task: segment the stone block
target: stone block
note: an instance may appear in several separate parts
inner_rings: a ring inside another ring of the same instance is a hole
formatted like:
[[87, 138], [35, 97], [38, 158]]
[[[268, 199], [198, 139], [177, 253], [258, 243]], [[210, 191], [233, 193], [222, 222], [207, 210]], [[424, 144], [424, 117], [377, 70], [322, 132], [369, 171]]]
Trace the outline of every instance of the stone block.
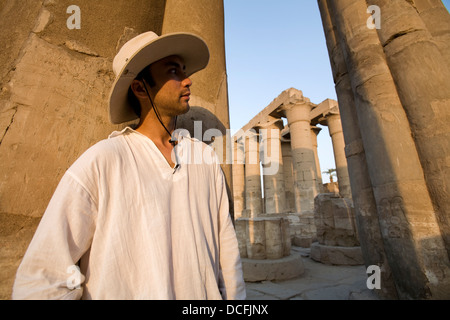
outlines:
[[280, 224], [281, 220], [270, 219], [272, 220], [264, 220], [265, 224], [266, 256], [267, 259], [281, 259], [284, 255], [283, 244], [284, 246], [282, 230], [281, 232], [282, 227]]
[[247, 252], [248, 258], [253, 259], [266, 259], [266, 242], [265, 225], [265, 221], [261, 219], [247, 219], [247, 237], [246, 241], [247, 245]]
[[240, 218], [235, 221], [236, 230], [241, 258], [246, 258], [258, 260], [269, 259], [278, 259], [290, 254], [291, 246], [291, 238], [289, 220], [283, 217], [267, 216], [260, 216], [255, 218]]
[[333, 265], [363, 265], [364, 263], [362, 254], [361, 247], [357, 246], [351, 247], [333, 246], [329, 246], [314, 242], [311, 246], [311, 251], [310, 255], [313, 260], [326, 264]]
[[299, 228], [301, 235], [307, 236], [305, 235], [311, 236], [315, 236], [316, 230], [317, 230], [315, 225], [313, 224], [302, 224], [298, 226], [300, 227]]
[[353, 205], [351, 199], [343, 198], [331, 193], [319, 194], [315, 199], [315, 223], [317, 230], [317, 239], [320, 244], [331, 246], [338, 246], [351, 247], [360, 245], [356, 227]]
[[246, 258], [248, 257], [247, 252], [247, 247], [246, 240], [248, 236], [247, 233], [247, 225], [245, 221], [246, 220], [238, 219], [236, 220], [235, 221], [235, 230], [238, 242], [239, 251], [241, 259], [242, 258]]
[[295, 278], [301, 276], [304, 272], [304, 265], [300, 254], [292, 253], [291, 255], [275, 260], [255, 260], [246, 258], [242, 259], [242, 263], [244, 276], [244, 280], [248, 282], [270, 281], [275, 280], [286, 280]]
[[295, 236], [293, 240], [293, 245], [298, 246], [296, 247], [308, 248], [310, 247], [313, 241], [313, 239], [312, 237], [302, 236]]

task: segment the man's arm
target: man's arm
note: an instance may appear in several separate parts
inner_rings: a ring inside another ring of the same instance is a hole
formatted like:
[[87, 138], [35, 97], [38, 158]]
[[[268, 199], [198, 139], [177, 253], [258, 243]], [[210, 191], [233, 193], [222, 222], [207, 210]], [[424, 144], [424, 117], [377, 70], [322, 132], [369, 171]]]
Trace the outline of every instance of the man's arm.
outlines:
[[223, 173], [218, 164], [218, 175], [217, 188], [219, 203], [219, 213], [220, 217], [219, 224], [219, 237], [220, 241], [219, 248], [221, 276], [219, 286], [223, 299], [228, 300], [245, 300], [246, 296], [245, 283], [243, 279], [243, 274], [237, 239], [235, 231], [229, 211], [229, 205], [225, 179]]
[[80, 299], [82, 295], [82, 289], [81, 284], [84, 280], [84, 276], [80, 274], [76, 265], [84, 253], [89, 249], [95, 228], [96, 204], [92, 197], [87, 191], [68, 171], [60, 182], [52, 198], [20, 265], [17, 272], [12, 295], [12, 299]]

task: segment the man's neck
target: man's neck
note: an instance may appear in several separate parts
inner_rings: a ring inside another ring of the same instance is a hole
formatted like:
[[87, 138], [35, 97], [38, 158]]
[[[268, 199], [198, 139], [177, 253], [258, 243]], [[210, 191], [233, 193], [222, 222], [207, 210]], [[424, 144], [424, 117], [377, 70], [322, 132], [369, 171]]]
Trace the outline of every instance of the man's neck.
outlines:
[[[169, 141], [171, 137], [161, 124], [155, 115], [148, 115], [144, 118], [140, 122], [136, 131], [150, 138], [155, 144], [160, 145], [167, 147], [171, 145]], [[168, 117], [164, 117], [161, 120], [166, 128], [171, 134], [175, 129], [176, 116], [172, 118]]]

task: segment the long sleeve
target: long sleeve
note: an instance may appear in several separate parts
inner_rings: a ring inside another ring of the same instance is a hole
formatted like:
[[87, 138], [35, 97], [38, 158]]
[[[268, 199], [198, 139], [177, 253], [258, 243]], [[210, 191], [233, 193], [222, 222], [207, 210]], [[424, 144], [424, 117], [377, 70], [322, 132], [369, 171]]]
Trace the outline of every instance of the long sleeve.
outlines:
[[89, 248], [95, 228], [96, 205], [91, 196], [83, 186], [68, 171], [61, 180], [52, 198], [33, 238], [19, 267], [17, 272], [12, 295], [12, 299], [80, 299], [83, 293], [81, 283], [84, 279], [76, 265], [82, 256]]
[[245, 283], [243, 279], [243, 274], [242, 267], [235, 230], [232, 221], [229, 211], [228, 195], [226, 189], [226, 183], [222, 171], [219, 169], [217, 185], [217, 189], [219, 202], [219, 210], [220, 220], [219, 224], [220, 250], [219, 254], [220, 258], [221, 280], [220, 278], [219, 286], [223, 299], [228, 300], [245, 300], [246, 296]]

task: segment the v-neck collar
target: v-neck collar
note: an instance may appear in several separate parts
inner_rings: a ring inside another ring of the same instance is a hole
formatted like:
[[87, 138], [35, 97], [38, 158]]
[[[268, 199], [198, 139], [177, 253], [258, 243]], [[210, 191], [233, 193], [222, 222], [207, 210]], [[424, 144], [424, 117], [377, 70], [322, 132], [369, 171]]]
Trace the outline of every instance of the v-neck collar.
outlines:
[[169, 163], [164, 155], [151, 138], [139, 132], [128, 126], [122, 130], [113, 132], [108, 138], [113, 138], [122, 135], [126, 134], [128, 132], [135, 134], [146, 141], [149, 145], [158, 155], [161, 161], [165, 163], [165, 167], [175, 172], [176, 169], [181, 165], [179, 160], [180, 158], [180, 154], [183, 138], [190, 138], [190, 133], [186, 130], [180, 130], [175, 132], [175, 137], [179, 143], [174, 147], [173, 151], [175, 155], [175, 165], [173, 168]]

